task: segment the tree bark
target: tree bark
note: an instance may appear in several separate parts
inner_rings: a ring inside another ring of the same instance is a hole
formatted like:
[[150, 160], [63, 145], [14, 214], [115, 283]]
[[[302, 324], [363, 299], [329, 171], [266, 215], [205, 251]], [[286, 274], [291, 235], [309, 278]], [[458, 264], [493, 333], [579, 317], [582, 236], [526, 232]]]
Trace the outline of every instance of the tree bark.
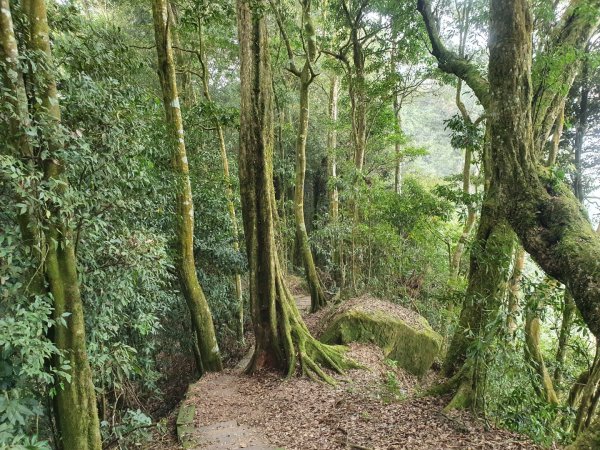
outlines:
[[306, 144], [308, 131], [309, 109], [309, 87], [312, 81], [312, 77], [309, 67], [309, 62], [307, 61], [302, 70], [300, 77], [300, 108], [298, 134], [296, 145], [296, 160], [294, 206], [295, 225], [298, 242], [305, 270], [305, 274], [311, 298], [311, 311], [315, 312], [325, 306], [327, 301], [321, 282], [317, 273], [307, 233], [304, 214], [304, 191], [306, 167]]
[[210, 310], [197, 276], [193, 248], [194, 210], [188, 163], [185, 145], [183, 125], [178, 94], [171, 35], [169, 28], [168, 8], [166, 0], [153, 0], [152, 6], [158, 62], [158, 72], [162, 90], [168, 134], [168, 144], [170, 149], [175, 186], [177, 223], [176, 236], [176, 266], [184, 296], [191, 314], [202, 360], [202, 366], [197, 370], [216, 371], [223, 369]]
[[[553, 383], [546, 366], [540, 347], [540, 330], [541, 322], [539, 314], [539, 308], [541, 308], [542, 299], [546, 296], [546, 292], [534, 292], [530, 301], [526, 308], [525, 329], [525, 358], [533, 370], [532, 382], [535, 391], [542, 400], [554, 405], [558, 405], [558, 398], [554, 389]], [[545, 283], [552, 284], [551, 280], [547, 278]], [[557, 286], [551, 286], [550, 289], [555, 289]]]
[[271, 72], [266, 23], [263, 13], [266, 2], [260, 0], [237, 0], [238, 33], [240, 49], [240, 75], [241, 87], [239, 172], [244, 226], [249, 265], [249, 289], [254, 331], [256, 340], [254, 352], [247, 369], [250, 374], [264, 367], [282, 371], [290, 376], [296, 372], [298, 362], [302, 373], [333, 383], [333, 378], [322, 370], [321, 364], [340, 372], [350, 364], [344, 357], [342, 348], [322, 344], [312, 337], [298, 311], [294, 299], [284, 283], [275, 238], [274, 210], [276, 206], [273, 184], [273, 113]]
[[305, 275], [311, 298], [311, 312], [315, 312], [326, 305], [327, 299], [319, 277], [317, 271], [309, 241], [305, 222], [304, 203], [305, 178], [306, 174], [306, 147], [308, 134], [309, 116], [309, 89], [316, 75], [313, 70], [312, 65], [316, 57], [316, 36], [311, 15], [311, 0], [301, 0], [303, 31], [301, 38], [305, 51], [303, 69], [298, 70], [294, 61], [294, 54], [279, 9], [271, 0], [271, 6], [276, 16], [277, 23], [282, 37], [284, 41], [288, 55], [287, 69], [299, 79], [299, 94], [300, 100], [299, 109], [298, 130], [296, 144], [294, 205], [294, 213], [296, 237], [296, 250], [305, 269]]
[[507, 328], [508, 334], [511, 340], [514, 339], [517, 327], [516, 321], [521, 295], [521, 283], [523, 276], [523, 272], [526, 254], [522, 246], [518, 242], [514, 259], [512, 273], [509, 283], [508, 289]]
[[[339, 87], [339, 79], [337, 75], [332, 75], [331, 78], [329, 96], [329, 118], [331, 122], [327, 140], [328, 152], [327, 164], [328, 166], [328, 182], [329, 212], [330, 222], [337, 225], [339, 221], [339, 194], [337, 184], [337, 131], [338, 109]], [[334, 276], [336, 282], [340, 289], [344, 289], [345, 281], [343, 263], [342, 259], [343, 251], [343, 240], [336, 236], [332, 244], [333, 250]]]
[[[53, 338], [56, 346], [70, 362], [69, 380], [57, 380], [57, 391], [54, 400], [54, 412], [60, 436], [60, 446], [65, 449], [100, 450], [101, 444], [96, 399], [91, 370], [87, 356], [83, 305], [81, 297], [71, 229], [58, 204], [48, 204], [44, 232], [45, 251], [44, 270], [49, 292], [53, 299], [53, 316], [57, 324], [54, 329]], [[39, 65], [34, 90], [37, 97], [42, 99], [42, 108], [35, 110], [34, 122], [43, 123], [42, 137], [53, 156], [43, 161], [44, 179], [60, 181], [63, 187], [57, 189], [60, 196], [67, 188], [63, 162], [52, 154], [61, 148], [60, 131], [61, 115], [56, 82], [54, 75], [46, 6], [44, 0], [29, 0], [22, 4], [30, 25], [27, 47], [44, 58], [44, 63]], [[1, 10], [2, 22], [2, 33], [12, 33], [12, 22], [10, 18], [10, 7], [7, 0], [2, 0]], [[19, 109], [23, 123], [27, 107], [23, 103]], [[17, 98], [20, 103], [24, 98], [21, 84], [17, 92]], [[13, 34], [9, 41], [16, 44]], [[22, 151], [26, 148], [21, 137]], [[5, 53], [10, 54], [11, 50], [6, 47]], [[64, 320], [66, 326], [60, 324]]]
[[567, 349], [576, 310], [576, 306], [573, 298], [569, 291], [565, 289], [561, 327], [559, 335], [556, 358], [556, 367], [554, 373], [554, 382], [558, 389], [562, 381]]
[[483, 207], [475, 241], [471, 251], [469, 281], [466, 294], [457, 329], [451, 341], [444, 363], [443, 370], [446, 376], [451, 377], [459, 373], [467, 361], [470, 348], [479, 341], [485, 343], [488, 337], [489, 330], [486, 329], [490, 321], [497, 313], [507, 288], [514, 236], [500, 215], [499, 207], [494, 199], [487, 195]]

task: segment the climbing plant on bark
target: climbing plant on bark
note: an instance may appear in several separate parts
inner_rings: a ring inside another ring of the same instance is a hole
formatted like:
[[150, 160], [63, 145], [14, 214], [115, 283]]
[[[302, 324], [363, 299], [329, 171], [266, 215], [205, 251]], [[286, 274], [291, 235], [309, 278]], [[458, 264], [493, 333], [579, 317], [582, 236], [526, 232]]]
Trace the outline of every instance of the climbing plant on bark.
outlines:
[[[44, 280], [34, 274], [34, 294], [41, 294], [46, 288], [52, 296], [55, 325], [52, 333], [55, 344], [69, 362], [67, 378], [56, 380], [56, 392], [53, 403], [54, 415], [59, 435], [57, 445], [65, 449], [98, 450], [102, 448], [94, 385], [86, 349], [84, 314], [79, 284], [73, 236], [65, 199], [68, 193], [64, 162], [58, 156], [59, 152], [66, 150], [62, 145], [61, 112], [54, 70], [46, 5], [44, 0], [30, 0], [22, 5], [27, 21], [26, 40], [24, 46], [39, 58], [35, 73], [30, 85], [30, 94], [42, 102], [30, 109], [23, 79], [9, 1], [3, 0], [0, 6], [0, 29], [2, 48], [1, 55], [6, 78], [14, 89], [12, 100], [16, 114], [14, 126], [14, 148], [19, 149], [20, 156], [37, 162], [44, 181], [51, 188], [51, 195], [43, 207], [45, 211], [37, 211], [36, 215], [44, 218], [40, 224], [31, 215], [21, 217], [24, 241], [32, 246], [32, 252], [41, 252], [39, 260], [43, 265]], [[29, 141], [27, 129], [31, 123], [39, 127], [38, 140], [34, 143]], [[41, 157], [41, 151], [47, 152], [47, 156]]]

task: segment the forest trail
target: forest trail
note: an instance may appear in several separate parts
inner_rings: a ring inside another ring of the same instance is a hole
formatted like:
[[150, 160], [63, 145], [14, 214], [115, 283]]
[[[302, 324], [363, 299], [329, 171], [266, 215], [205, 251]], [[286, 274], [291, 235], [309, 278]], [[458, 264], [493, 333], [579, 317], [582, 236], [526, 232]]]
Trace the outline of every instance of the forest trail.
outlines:
[[[335, 387], [301, 378], [294, 378], [284, 381], [274, 373], [263, 373], [250, 377], [243, 374], [243, 362], [225, 372], [208, 374], [191, 386], [181, 408], [192, 408], [195, 412], [191, 420], [189, 449], [231, 450], [240, 448], [272, 450], [283, 448], [289, 450], [368, 449], [539, 449], [520, 435], [491, 427], [475, 419], [467, 413], [446, 414], [442, 412], [446, 400], [442, 398], [422, 398], [418, 396], [420, 390], [436, 378], [433, 373], [420, 380], [386, 362], [380, 349], [374, 346], [354, 344], [350, 346], [350, 356], [370, 370], [350, 370]], [[298, 306], [305, 315], [310, 307], [310, 297], [297, 296]], [[307, 323], [314, 326], [316, 315], [306, 315]]]

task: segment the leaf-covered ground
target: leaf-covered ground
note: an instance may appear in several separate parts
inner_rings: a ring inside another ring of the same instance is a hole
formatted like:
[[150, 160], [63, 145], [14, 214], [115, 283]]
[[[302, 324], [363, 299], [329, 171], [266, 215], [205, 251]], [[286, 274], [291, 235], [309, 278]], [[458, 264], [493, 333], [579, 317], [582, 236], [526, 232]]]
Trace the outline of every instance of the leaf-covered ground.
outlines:
[[418, 398], [415, 394], [419, 385], [415, 379], [386, 364], [379, 348], [353, 344], [350, 355], [371, 370], [352, 370], [346, 375], [349, 380], [334, 387], [300, 378], [283, 381], [274, 374], [266, 373], [253, 377], [242, 375], [235, 371], [228, 371], [223, 374], [210, 374], [191, 387], [189, 398], [197, 407], [197, 424], [201, 426], [232, 419], [261, 431], [272, 445], [290, 450], [357, 449], [530, 449], [538, 448], [517, 434], [488, 427], [465, 413], [449, 415], [441, 412], [446, 400], [438, 398]]
[[[371, 345], [355, 344], [350, 346], [349, 356], [368, 368], [348, 371], [335, 387], [301, 378], [282, 380], [277, 374], [264, 373], [251, 377], [242, 374], [240, 367], [217, 374], [208, 374], [191, 386], [186, 401], [196, 405], [196, 425], [203, 426], [233, 420], [258, 430], [274, 446], [289, 450], [364, 449], [534, 449], [539, 448], [520, 435], [495, 428], [465, 412], [444, 413], [443, 408], [449, 399], [419, 396], [420, 391], [435, 380], [434, 372], [420, 380], [385, 360], [381, 349]], [[316, 333], [328, 311], [323, 311], [305, 317], [310, 330]], [[177, 447], [171, 439], [164, 437], [151, 448], [173, 449]], [[307, 297], [299, 297], [297, 303], [305, 313], [311, 303]]]

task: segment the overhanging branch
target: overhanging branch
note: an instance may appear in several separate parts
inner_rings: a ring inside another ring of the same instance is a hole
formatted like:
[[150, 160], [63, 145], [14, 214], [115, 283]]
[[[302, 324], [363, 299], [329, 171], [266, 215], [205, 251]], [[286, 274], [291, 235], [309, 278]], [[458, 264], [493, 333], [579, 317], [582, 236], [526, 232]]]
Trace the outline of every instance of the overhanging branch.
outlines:
[[432, 48], [431, 52], [437, 59], [439, 68], [446, 73], [453, 74], [464, 81], [472, 90], [485, 109], [488, 106], [490, 101], [489, 81], [476, 69], [478, 68], [466, 59], [447, 49], [441, 39], [437, 25], [431, 10], [431, 5], [429, 0], [417, 0], [417, 8], [423, 18]]

